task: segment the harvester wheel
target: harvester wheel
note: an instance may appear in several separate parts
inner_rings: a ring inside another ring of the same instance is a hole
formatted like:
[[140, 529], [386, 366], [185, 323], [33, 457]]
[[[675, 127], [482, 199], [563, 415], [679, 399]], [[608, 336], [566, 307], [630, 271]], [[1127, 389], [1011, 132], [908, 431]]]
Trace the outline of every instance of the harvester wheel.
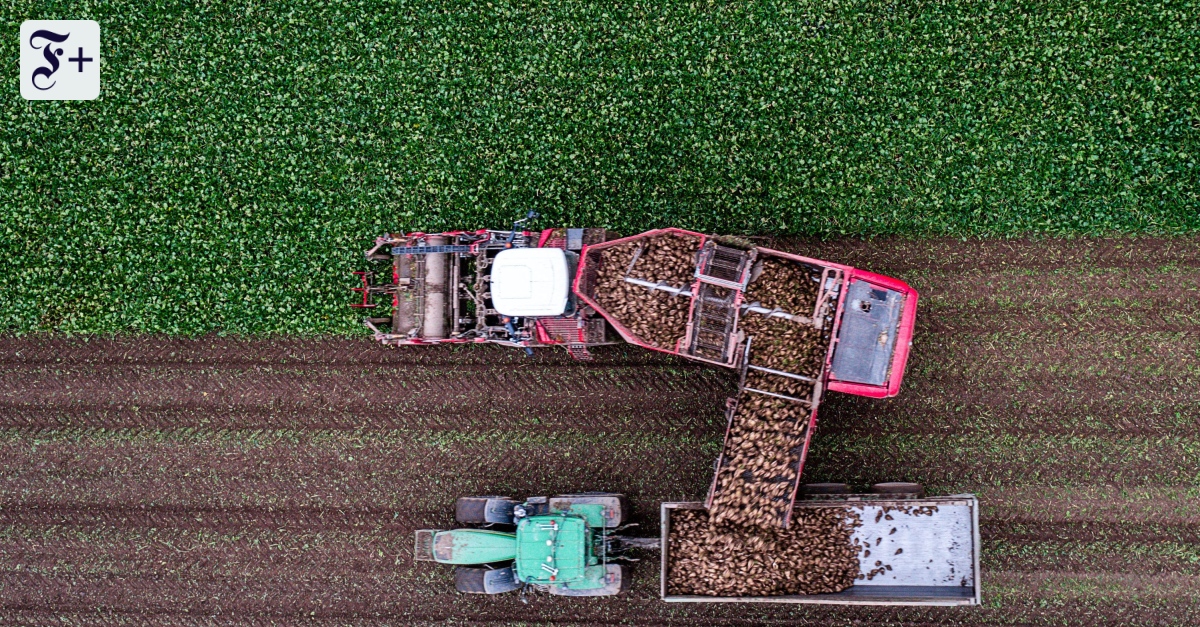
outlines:
[[921, 484], [905, 482], [889, 482], [874, 484], [871, 488], [871, 493], [889, 495], [910, 498], [919, 498], [924, 495], [924, 490]]
[[489, 499], [506, 499], [509, 497], [497, 496], [480, 496], [478, 497], [461, 497], [456, 500], [455, 509], [455, 517], [457, 522], [461, 524], [487, 524], [487, 504]]
[[851, 491], [849, 485], [844, 483], [834, 483], [814, 483], [804, 484], [802, 489], [804, 494], [809, 495], [826, 495], [849, 494]]

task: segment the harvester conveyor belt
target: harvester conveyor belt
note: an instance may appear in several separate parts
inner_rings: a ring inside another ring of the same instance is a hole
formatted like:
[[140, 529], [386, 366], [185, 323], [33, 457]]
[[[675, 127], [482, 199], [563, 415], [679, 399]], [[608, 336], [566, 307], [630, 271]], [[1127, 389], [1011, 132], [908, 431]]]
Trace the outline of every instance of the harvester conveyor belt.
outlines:
[[801, 399], [785, 395], [748, 387], [743, 387], [742, 390], [786, 400], [803, 404], [812, 407], [814, 403], [810, 400]]

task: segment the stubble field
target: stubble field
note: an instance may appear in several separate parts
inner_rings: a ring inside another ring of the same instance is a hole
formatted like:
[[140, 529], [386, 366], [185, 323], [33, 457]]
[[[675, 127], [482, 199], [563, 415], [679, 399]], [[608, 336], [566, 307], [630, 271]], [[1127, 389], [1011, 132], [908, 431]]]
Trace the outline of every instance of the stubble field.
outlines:
[[1200, 442], [1195, 434], [1200, 408], [1200, 239], [784, 241], [781, 247], [903, 278], [923, 293], [914, 349], [900, 397], [886, 401], [827, 395], [805, 473], [809, 481], [919, 480], [933, 493], [975, 492], [982, 501], [984, 607], [956, 609], [671, 605], [659, 601], [655, 557], [637, 565], [632, 593], [616, 599], [576, 600], [540, 596], [524, 607], [514, 595], [488, 599], [457, 596], [449, 569], [411, 561], [412, 530], [451, 524], [454, 497], [482, 493], [531, 494], [596, 489], [626, 492], [648, 534], [656, 528], [658, 502], [702, 498], [723, 431], [723, 399], [736, 389], [731, 373], [624, 348], [601, 351], [595, 363], [572, 362], [563, 352], [540, 352], [534, 358], [496, 348], [394, 350], [360, 339], [0, 338], [0, 611], [4, 623], [279, 623], [309, 619], [339, 623], [530, 622], [612, 624], [980, 624], [1196, 624], [1200, 622]]

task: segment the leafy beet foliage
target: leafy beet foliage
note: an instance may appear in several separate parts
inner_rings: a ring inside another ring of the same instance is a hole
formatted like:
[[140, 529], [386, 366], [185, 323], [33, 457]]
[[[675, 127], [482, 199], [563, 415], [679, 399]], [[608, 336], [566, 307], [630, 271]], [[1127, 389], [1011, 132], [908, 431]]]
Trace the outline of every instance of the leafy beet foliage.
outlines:
[[1197, 8], [1194, 2], [1075, 0], [1040, 2], [563, 2], [396, 2], [166, 3], [45, 3], [33, 17], [18, 4], [0, 7], [11, 33], [26, 17], [98, 19], [103, 35], [102, 96], [93, 102], [25, 102], [12, 87], [0, 109], [0, 327], [73, 331], [341, 333], [355, 328], [346, 288], [370, 238], [384, 231], [500, 226], [529, 208], [544, 214], [543, 225], [603, 225], [627, 232], [671, 224], [705, 231], [828, 235], [1176, 232], [1200, 230]]

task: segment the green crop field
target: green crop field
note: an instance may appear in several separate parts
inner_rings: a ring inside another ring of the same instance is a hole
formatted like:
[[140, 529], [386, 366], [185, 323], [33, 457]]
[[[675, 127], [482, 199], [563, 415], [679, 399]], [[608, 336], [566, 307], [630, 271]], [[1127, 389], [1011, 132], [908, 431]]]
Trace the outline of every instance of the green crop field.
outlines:
[[529, 208], [543, 213], [543, 225], [604, 225], [628, 232], [669, 224], [710, 231], [825, 235], [1188, 232], [1200, 230], [1200, 116], [1199, 11], [1196, 1], [904, 2], [409, 2], [152, 2], [4, 2], [0, 15], [11, 37], [24, 18], [97, 19], [102, 25], [102, 96], [93, 102], [25, 102], [11, 79], [0, 113], [0, 326], [12, 331], [343, 334], [355, 329], [346, 288], [370, 238], [387, 230], [498, 227]]

